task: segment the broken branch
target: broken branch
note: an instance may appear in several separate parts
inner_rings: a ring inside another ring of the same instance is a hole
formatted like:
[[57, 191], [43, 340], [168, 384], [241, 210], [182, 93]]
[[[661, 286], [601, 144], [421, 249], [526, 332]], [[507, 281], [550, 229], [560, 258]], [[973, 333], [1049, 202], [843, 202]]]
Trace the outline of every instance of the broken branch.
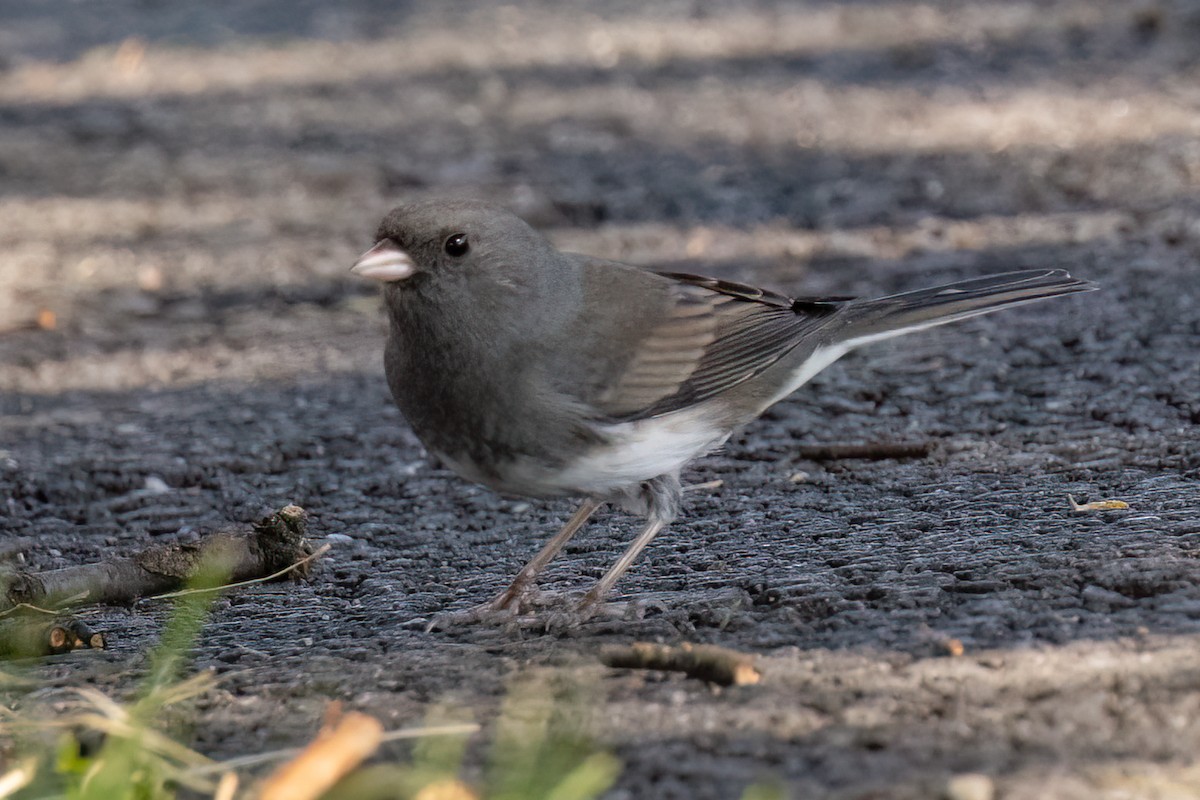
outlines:
[[197, 594], [226, 591], [227, 590], [276, 580], [291, 572], [306, 568], [308, 564], [328, 552], [332, 546], [327, 543], [308, 555], [271, 574], [217, 586], [187, 589], [156, 595], [152, 599], [168, 599]]
[[195, 543], [180, 543], [151, 547], [131, 557], [37, 573], [14, 571], [0, 575], [0, 610], [25, 604], [54, 608], [81, 602], [92, 604], [126, 604], [142, 597], [165, 593], [179, 588], [195, 575], [199, 565], [216, 561], [229, 567], [230, 580], [236, 582], [291, 573], [305, 576], [312, 551], [304, 537], [305, 527], [304, 510], [296, 506], [288, 506], [254, 524], [252, 533], [220, 532]]
[[600, 656], [602, 663], [610, 667], [684, 672], [688, 676], [724, 686], [757, 684], [762, 677], [754, 664], [754, 656], [714, 645], [693, 645], [688, 642], [676, 647], [651, 643], [635, 643], [628, 646], [611, 646], [603, 648]]
[[48, 620], [19, 616], [0, 620], [0, 659], [14, 659], [56, 655], [80, 648], [105, 649], [104, 633], [95, 631], [80, 619], [68, 618]]
[[356, 768], [377, 749], [382, 740], [383, 726], [375, 719], [365, 714], [352, 712], [343, 716], [336, 726], [324, 727], [315, 739], [294, 760], [283, 765], [268, 779], [259, 796], [260, 800], [311, 800], [322, 795], [339, 780]]

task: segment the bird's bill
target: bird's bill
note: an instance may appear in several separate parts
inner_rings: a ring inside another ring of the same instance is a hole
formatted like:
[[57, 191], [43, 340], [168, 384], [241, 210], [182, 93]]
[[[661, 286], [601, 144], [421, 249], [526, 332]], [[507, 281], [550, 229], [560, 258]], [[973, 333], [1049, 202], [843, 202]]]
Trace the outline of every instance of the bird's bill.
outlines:
[[393, 282], [405, 280], [415, 274], [416, 266], [412, 258], [389, 239], [383, 239], [359, 257], [351, 268], [352, 272], [359, 276], [384, 282]]

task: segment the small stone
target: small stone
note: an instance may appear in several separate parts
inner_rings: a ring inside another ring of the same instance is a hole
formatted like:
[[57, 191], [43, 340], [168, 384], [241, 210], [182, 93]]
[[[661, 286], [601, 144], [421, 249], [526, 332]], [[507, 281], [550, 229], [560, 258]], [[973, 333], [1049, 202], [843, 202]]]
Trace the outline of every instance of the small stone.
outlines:
[[995, 793], [995, 788], [992, 779], [986, 775], [975, 773], [965, 773], [951, 777], [947, 783], [944, 793], [945, 800], [993, 800]]
[[171, 491], [169, 485], [160, 477], [154, 475], [150, 475], [145, 478], [144, 486], [146, 490], [154, 494], [162, 494]]
[[789, 481], [794, 484], [799, 484], [807, 482], [810, 478], [809, 472], [801, 471], [793, 472], [789, 477]]

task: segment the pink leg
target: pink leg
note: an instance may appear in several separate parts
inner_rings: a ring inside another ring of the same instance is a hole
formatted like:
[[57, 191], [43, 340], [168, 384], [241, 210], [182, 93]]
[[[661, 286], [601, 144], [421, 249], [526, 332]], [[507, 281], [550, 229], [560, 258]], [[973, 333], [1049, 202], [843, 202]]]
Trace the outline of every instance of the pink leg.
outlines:
[[559, 532], [523, 567], [509, 586], [502, 592], [490, 600], [468, 609], [439, 614], [428, 622], [425, 630], [444, 629], [453, 625], [494, 620], [500, 617], [509, 617], [520, 610], [520, 601], [542, 570], [561, 550], [602, 504], [588, 497], [580, 506]]
[[602, 601], [623, 574], [636, 559], [642, 551], [650, 542], [668, 523], [664, 520], [652, 517], [634, 541], [601, 579], [586, 594], [580, 604], [580, 609], [586, 609]]
[[580, 506], [560, 531], [521, 569], [508, 588], [488, 603], [494, 611], [507, 608], [516, 600], [520, 598], [544, 568], [579, 530], [602, 504], [588, 497]]

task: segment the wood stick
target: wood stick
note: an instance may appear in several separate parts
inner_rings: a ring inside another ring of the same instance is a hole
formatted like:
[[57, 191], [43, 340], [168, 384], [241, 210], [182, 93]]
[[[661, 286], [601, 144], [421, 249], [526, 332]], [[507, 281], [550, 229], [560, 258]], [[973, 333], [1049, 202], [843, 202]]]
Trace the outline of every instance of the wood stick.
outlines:
[[355, 769], [377, 749], [382, 740], [383, 727], [375, 718], [356, 712], [344, 714], [335, 727], [322, 729], [317, 738], [306, 747], [295, 759], [283, 765], [268, 778], [259, 795], [259, 800], [316, 800], [343, 777]]
[[213, 800], [234, 800], [239, 784], [237, 773], [231, 772], [226, 772], [221, 777], [214, 793]]
[[754, 656], [714, 645], [694, 645], [686, 643], [676, 647], [645, 642], [624, 646], [611, 646], [603, 648], [600, 655], [602, 663], [611, 667], [683, 672], [689, 676], [724, 686], [757, 684], [762, 677], [754, 664]]
[[57, 621], [33, 620], [18, 617], [6, 619], [0, 622], [0, 659], [15, 659], [62, 654], [75, 648], [77, 639], [63, 622]]
[[928, 456], [935, 446], [931, 440], [923, 442], [884, 442], [860, 444], [846, 443], [834, 443], [819, 445], [800, 445], [796, 447], [796, 453], [800, 458], [815, 461], [827, 461], [857, 459], [874, 460], [924, 458]]
[[[193, 776], [208, 775], [223, 771], [242, 769], [296, 756], [304, 749], [296, 747], [256, 753], [236, 757], [202, 766], [189, 768], [188, 773]], [[394, 729], [383, 734], [380, 742], [387, 742], [418, 739], [434, 736], [467, 736], [479, 732], [480, 726], [475, 723], [450, 724]]]
[[95, 649], [105, 649], [107, 645], [104, 632], [94, 630], [84, 620], [73, 618], [66, 621], [65, 626], [75, 638], [74, 646]]
[[32, 782], [38, 772], [38, 760], [33, 757], [27, 757], [20, 763], [0, 776], [0, 797], [9, 797]]
[[[195, 543], [180, 543], [151, 547], [131, 557], [41, 572], [13, 571], [0, 574], [0, 610], [23, 604], [51, 607], [79, 604], [128, 604], [141, 597], [159, 594], [183, 587], [200, 565], [216, 558], [229, 567], [231, 581], [240, 581], [275, 573], [304, 558], [312, 552], [304, 537], [305, 527], [304, 510], [296, 506], [288, 506], [254, 524], [252, 533], [221, 531]], [[303, 575], [309, 571], [303, 567], [294, 572]]]

